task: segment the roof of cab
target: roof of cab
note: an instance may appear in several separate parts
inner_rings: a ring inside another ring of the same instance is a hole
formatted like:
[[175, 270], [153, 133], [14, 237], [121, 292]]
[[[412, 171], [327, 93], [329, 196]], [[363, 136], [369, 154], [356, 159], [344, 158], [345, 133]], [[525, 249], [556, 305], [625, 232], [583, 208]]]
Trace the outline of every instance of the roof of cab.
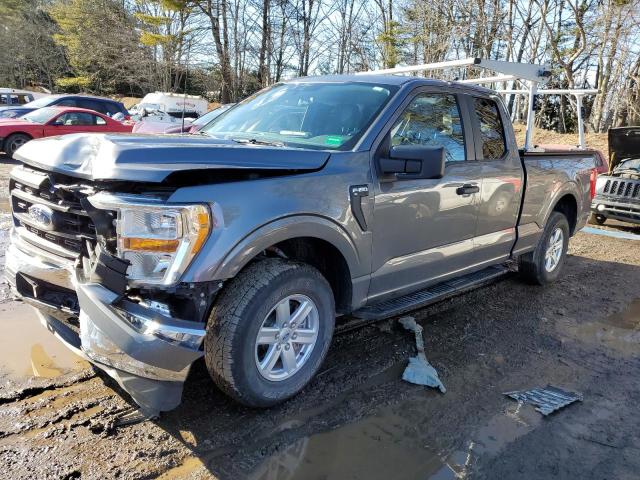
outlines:
[[302, 77], [288, 80], [284, 83], [372, 83], [380, 85], [401, 86], [412, 84], [416, 86], [437, 86], [454, 85], [461, 86], [472, 91], [476, 91], [480, 93], [495, 93], [495, 91], [480, 86], [469, 84], [462, 84], [452, 81], [446, 81], [421, 77], [400, 75], [364, 74], [345, 74], [341, 75], [329, 75]]

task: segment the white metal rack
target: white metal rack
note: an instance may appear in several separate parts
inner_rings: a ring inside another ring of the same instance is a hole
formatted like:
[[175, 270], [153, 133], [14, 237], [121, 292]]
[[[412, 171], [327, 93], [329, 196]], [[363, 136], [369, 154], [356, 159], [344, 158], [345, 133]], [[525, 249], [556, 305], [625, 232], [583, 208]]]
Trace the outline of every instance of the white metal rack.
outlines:
[[528, 151], [534, 149], [534, 99], [536, 95], [572, 95], [576, 98], [579, 144], [580, 149], [586, 148], [584, 133], [584, 122], [582, 114], [582, 101], [584, 96], [598, 94], [598, 89], [539, 89], [538, 86], [547, 82], [551, 75], [551, 71], [548, 65], [531, 64], [476, 58], [469, 58], [456, 60], [392, 68], [362, 72], [357, 74], [402, 74], [467, 67], [474, 67], [495, 72], [500, 75], [460, 80], [459, 83], [470, 84], [485, 84], [512, 81], [519, 81], [529, 87], [525, 89], [510, 89], [496, 90], [497, 93], [508, 95], [528, 95], [527, 124], [524, 149]]

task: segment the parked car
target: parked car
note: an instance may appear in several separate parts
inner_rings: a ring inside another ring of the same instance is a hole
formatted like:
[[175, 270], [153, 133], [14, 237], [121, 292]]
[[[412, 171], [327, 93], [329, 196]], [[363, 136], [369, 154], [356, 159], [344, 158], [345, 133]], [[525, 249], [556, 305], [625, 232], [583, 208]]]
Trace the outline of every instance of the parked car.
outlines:
[[[348, 315], [366, 322], [394, 316], [501, 277], [515, 261], [524, 280], [541, 285], [555, 281], [562, 271], [570, 237], [584, 225], [589, 214], [593, 152], [519, 153], [508, 114], [500, 98], [488, 89], [409, 76], [360, 75], [305, 78], [275, 85], [242, 102], [194, 136], [80, 135], [28, 143], [15, 153], [22, 164], [12, 170], [10, 184], [14, 224], [6, 260], [7, 280], [24, 301], [36, 306], [46, 326], [117, 380], [148, 415], [177, 407], [191, 364], [202, 356], [215, 383], [238, 402], [255, 407], [270, 407], [300, 392], [320, 368], [334, 333], [336, 317]], [[505, 284], [503, 295], [513, 294]]]
[[127, 118], [129, 118], [129, 113], [121, 102], [106, 98], [82, 95], [49, 95], [20, 106], [14, 106], [0, 107], [0, 118], [18, 118], [39, 108], [56, 106], [61, 107], [75, 107], [87, 109], [95, 111], [105, 115], [112, 116], [120, 112]]
[[133, 133], [162, 133], [166, 134], [195, 133], [197, 132], [235, 104], [222, 105], [210, 111], [194, 120], [189, 118], [185, 118], [184, 122], [179, 118], [164, 114], [153, 114], [142, 118], [136, 122], [133, 128]]
[[601, 175], [597, 177], [596, 192], [591, 208], [592, 214], [590, 219], [591, 223], [604, 224], [608, 218], [640, 225], [640, 127], [631, 127], [613, 128], [609, 130], [608, 136], [610, 173], [606, 175]]
[[22, 105], [32, 101], [35, 99], [34, 93], [29, 91], [22, 90], [9, 88], [0, 88], [0, 106]]
[[164, 113], [180, 119], [183, 115], [188, 118], [194, 119], [206, 113], [208, 106], [207, 100], [200, 96], [182, 94], [165, 92], [154, 92], [148, 94], [142, 99], [140, 103], [131, 108], [131, 114], [135, 116], [141, 115], [142, 111]]
[[196, 133], [199, 131], [234, 105], [235, 103], [221, 105], [220, 106], [210, 111], [194, 120], [189, 125], [185, 125], [183, 130], [182, 125], [173, 126], [165, 130], [164, 133]]
[[[181, 118], [177, 118], [167, 114], [161, 113], [153, 113], [144, 116], [135, 122], [133, 126], [133, 133], [145, 133], [149, 134], [170, 133], [179, 133], [183, 127], [183, 123]], [[186, 131], [190, 128], [192, 120], [191, 118], [184, 118], [184, 130]]]
[[132, 126], [123, 124], [104, 115], [91, 110], [76, 108], [52, 107], [45, 107], [27, 114], [20, 118], [0, 120], [0, 149], [10, 156], [14, 155], [16, 150], [32, 139], [75, 133], [86, 133], [131, 132]]

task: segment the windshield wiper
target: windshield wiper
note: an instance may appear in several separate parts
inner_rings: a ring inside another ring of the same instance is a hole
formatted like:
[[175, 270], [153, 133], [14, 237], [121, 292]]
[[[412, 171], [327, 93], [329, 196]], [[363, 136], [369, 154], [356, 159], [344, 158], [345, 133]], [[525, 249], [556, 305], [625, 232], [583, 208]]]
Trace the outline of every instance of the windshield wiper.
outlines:
[[254, 138], [246, 139], [248, 138], [232, 138], [231, 140], [237, 143], [244, 144], [261, 145], [281, 147], [285, 147], [285, 144], [281, 142], [262, 140]]

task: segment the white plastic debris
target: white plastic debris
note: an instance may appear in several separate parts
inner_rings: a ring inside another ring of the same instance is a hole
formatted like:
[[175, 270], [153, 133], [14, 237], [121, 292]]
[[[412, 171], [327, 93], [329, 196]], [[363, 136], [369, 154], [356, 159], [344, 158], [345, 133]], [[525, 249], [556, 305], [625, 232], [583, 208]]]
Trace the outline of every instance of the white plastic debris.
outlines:
[[426, 358], [422, 333], [424, 328], [417, 324], [414, 318], [408, 316], [398, 319], [404, 328], [414, 332], [415, 336], [416, 346], [418, 353], [416, 357], [410, 357], [408, 365], [403, 374], [403, 380], [414, 384], [427, 386], [439, 389], [442, 393], [446, 393], [446, 389], [441, 381], [435, 368], [430, 364]]

